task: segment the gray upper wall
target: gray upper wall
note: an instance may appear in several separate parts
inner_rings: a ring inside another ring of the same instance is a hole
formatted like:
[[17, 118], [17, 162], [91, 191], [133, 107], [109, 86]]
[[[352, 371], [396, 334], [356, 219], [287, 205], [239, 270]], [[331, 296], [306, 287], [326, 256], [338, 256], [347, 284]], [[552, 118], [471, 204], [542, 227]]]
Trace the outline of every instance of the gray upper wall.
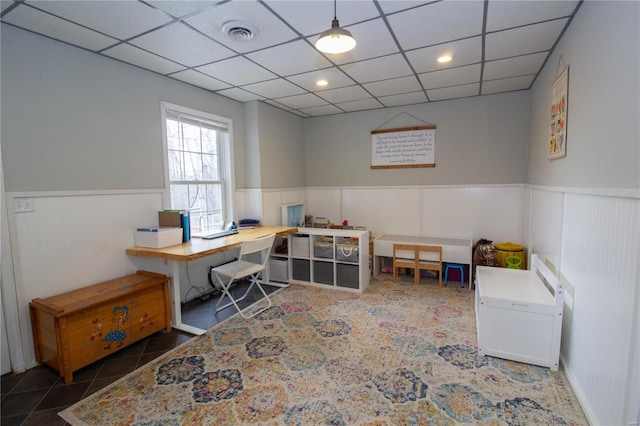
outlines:
[[[490, 184], [516, 184], [525, 183], [529, 132], [529, 92], [519, 92], [351, 113], [309, 119], [305, 120], [305, 142], [306, 186], [380, 186], [413, 185]], [[435, 125], [435, 168], [397, 169], [371, 169], [371, 130], [425, 125], [425, 122]]]
[[244, 154], [244, 113], [240, 103], [178, 81], [2, 24], [1, 33], [1, 68], [2, 156], [6, 192], [42, 191], [164, 188], [164, 181], [160, 102], [165, 101], [233, 119], [236, 187], [245, 187]]
[[[640, 72], [639, 68], [640, 42], [640, 1], [623, 2], [613, 1], [602, 2], [586, 1], [581, 7], [531, 90], [531, 132], [527, 183], [554, 186], [608, 188], [640, 188]], [[547, 158], [551, 96], [551, 86], [557, 72], [562, 69], [563, 64], [569, 66], [569, 77], [566, 157], [553, 160]]]
[[267, 189], [304, 187], [305, 183], [303, 118], [261, 102], [254, 101], [245, 104], [245, 112], [247, 120], [246, 126], [251, 129], [247, 138], [247, 147], [251, 146], [252, 152], [248, 147], [245, 166], [247, 174], [247, 188], [260, 188]]

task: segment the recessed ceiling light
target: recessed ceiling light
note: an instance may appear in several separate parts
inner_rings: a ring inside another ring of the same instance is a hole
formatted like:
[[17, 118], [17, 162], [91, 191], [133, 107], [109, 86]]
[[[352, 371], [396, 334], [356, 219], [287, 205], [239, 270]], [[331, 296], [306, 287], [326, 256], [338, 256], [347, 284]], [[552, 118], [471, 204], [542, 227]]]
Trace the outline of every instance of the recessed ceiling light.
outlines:
[[328, 85], [328, 81], [323, 79], [321, 79], [316, 82], [317, 87], [318, 86], [322, 86], [320, 87], [326, 86]]
[[439, 57], [438, 57], [437, 61], [440, 63], [446, 63], [451, 61], [453, 56], [446, 54]]

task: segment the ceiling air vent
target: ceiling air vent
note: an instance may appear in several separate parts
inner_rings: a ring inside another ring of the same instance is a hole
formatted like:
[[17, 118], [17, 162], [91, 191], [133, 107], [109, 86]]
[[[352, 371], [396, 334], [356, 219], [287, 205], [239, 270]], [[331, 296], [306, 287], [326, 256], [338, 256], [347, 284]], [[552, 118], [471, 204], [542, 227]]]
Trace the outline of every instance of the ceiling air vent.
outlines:
[[249, 41], [253, 39], [258, 33], [257, 28], [253, 25], [247, 22], [241, 21], [229, 21], [223, 24], [222, 29], [223, 34], [228, 38], [234, 41]]

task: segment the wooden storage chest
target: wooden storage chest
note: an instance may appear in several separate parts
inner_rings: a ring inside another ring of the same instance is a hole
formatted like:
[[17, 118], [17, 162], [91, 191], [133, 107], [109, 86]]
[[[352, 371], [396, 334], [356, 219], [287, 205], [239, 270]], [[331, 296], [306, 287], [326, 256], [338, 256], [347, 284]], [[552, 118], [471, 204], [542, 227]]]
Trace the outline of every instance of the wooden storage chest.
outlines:
[[46, 364], [57, 370], [67, 383], [71, 381], [73, 372], [122, 348], [162, 329], [171, 332], [169, 286], [169, 276], [145, 271], [137, 271], [137, 273], [42, 299], [36, 298], [29, 303], [35, 350], [36, 360]]

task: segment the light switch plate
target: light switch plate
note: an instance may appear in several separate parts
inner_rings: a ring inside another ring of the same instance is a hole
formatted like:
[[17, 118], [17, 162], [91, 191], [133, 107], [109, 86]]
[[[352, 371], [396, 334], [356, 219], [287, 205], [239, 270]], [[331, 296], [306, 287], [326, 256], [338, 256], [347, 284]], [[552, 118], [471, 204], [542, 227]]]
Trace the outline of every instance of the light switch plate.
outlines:
[[17, 213], [31, 212], [35, 211], [33, 198], [27, 197], [20, 197], [18, 198], [14, 198], [14, 212]]

